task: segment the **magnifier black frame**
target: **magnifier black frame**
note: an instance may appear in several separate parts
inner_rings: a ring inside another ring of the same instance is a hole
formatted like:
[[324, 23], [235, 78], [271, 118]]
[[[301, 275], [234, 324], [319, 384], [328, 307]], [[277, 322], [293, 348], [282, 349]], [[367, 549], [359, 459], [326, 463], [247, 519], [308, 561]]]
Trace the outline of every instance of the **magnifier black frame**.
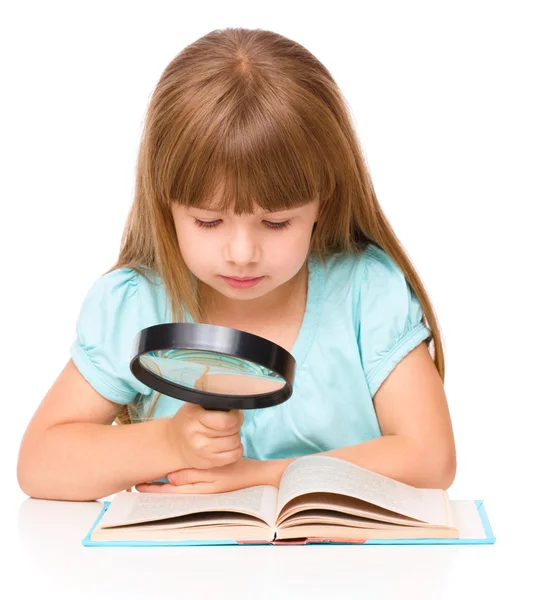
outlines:
[[[236, 329], [201, 323], [182, 323], [159, 324], [145, 328], [136, 335], [133, 346], [133, 357], [130, 363], [130, 370], [136, 378], [149, 387], [168, 396], [200, 405], [204, 407], [223, 410], [264, 408], [281, 404], [291, 396], [296, 366], [295, 358], [284, 348], [260, 336]], [[143, 367], [139, 360], [141, 356], [149, 352], [175, 349], [206, 350], [212, 352], [216, 352], [256, 363], [280, 375], [285, 381], [284, 387], [275, 391], [249, 395], [217, 394], [200, 390], [194, 390], [177, 383], [173, 383]]]

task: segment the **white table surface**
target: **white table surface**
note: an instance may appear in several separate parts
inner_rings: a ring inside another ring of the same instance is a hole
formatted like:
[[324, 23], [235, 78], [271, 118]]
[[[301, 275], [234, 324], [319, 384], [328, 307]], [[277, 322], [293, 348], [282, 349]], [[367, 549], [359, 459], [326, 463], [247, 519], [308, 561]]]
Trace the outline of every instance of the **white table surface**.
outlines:
[[70, 502], [39, 500], [21, 496], [7, 511], [16, 518], [6, 520], [6, 537], [3, 584], [16, 592], [11, 598], [49, 597], [60, 598], [159, 598], [161, 594], [173, 594], [183, 598], [361, 598], [474, 598], [502, 592], [514, 594], [524, 587], [526, 598], [537, 597], [536, 571], [538, 554], [532, 531], [515, 533], [516, 520], [501, 518], [503, 511], [496, 503], [484, 501], [497, 540], [494, 545], [470, 546], [373, 546], [235, 547], [84, 547], [81, 542], [102, 509], [104, 502]]

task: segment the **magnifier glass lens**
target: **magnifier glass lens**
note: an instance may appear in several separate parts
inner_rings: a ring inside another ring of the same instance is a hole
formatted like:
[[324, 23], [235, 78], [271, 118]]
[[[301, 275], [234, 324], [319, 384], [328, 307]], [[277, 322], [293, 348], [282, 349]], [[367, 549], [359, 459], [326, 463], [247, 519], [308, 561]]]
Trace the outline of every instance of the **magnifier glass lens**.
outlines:
[[170, 382], [192, 389], [218, 394], [250, 395], [267, 393], [278, 390], [284, 387], [287, 382], [280, 375], [262, 366], [247, 360], [214, 351], [183, 349], [168, 349], [148, 352], [140, 356], [140, 364], [147, 370]]

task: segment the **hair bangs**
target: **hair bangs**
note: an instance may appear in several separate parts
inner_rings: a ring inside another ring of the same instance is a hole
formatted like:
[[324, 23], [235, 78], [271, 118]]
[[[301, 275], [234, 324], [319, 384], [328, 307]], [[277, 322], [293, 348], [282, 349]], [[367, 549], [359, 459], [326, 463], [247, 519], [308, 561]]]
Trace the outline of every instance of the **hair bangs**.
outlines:
[[330, 163], [321, 145], [313, 142], [310, 124], [282, 102], [263, 107], [264, 99], [254, 95], [246, 105], [236, 105], [231, 108], [220, 105], [224, 115], [214, 115], [214, 122], [206, 126], [206, 133], [201, 133], [200, 126], [193, 128], [199, 134], [181, 145], [190, 151], [175, 162], [183, 167], [176, 169], [167, 194], [171, 201], [182, 205], [215, 210], [219, 212], [253, 213], [259, 208], [267, 212], [275, 212], [305, 205], [323, 196], [328, 197], [332, 194], [335, 182]]

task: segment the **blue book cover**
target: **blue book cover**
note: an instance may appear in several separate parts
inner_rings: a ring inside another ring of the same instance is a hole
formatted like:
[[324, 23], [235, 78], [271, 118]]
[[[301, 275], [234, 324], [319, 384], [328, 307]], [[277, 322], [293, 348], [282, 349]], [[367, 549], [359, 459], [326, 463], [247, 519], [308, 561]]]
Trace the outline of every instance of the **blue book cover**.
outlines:
[[325, 539], [321, 538], [308, 538], [301, 540], [275, 540], [271, 542], [265, 541], [261, 542], [228, 540], [181, 540], [176, 541], [138, 540], [117, 540], [97, 541], [91, 539], [92, 532], [98, 525], [111, 503], [110, 501], [105, 501], [102, 510], [94, 523], [82, 541], [83, 546], [163, 546], [246, 545], [314, 545], [318, 544], [333, 545], [421, 545], [475, 544], [493, 544], [496, 539], [493, 533], [486, 511], [483, 500], [474, 500], [483, 529], [483, 536], [454, 538], [432, 538], [347, 540], [340, 538]]

